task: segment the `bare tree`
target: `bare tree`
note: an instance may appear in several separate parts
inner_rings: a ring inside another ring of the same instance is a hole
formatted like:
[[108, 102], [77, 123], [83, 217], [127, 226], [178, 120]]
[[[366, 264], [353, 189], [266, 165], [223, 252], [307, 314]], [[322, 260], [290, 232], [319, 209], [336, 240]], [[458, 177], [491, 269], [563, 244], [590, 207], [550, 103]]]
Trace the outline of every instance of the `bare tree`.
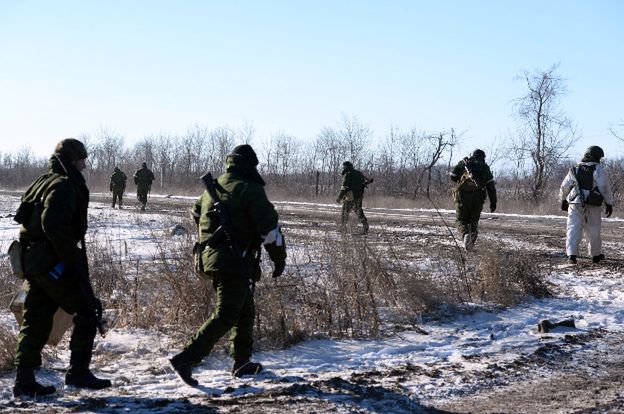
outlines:
[[609, 130], [613, 136], [620, 140], [620, 141], [624, 142], [624, 119], [620, 119], [620, 121], [616, 123], [609, 126]]
[[517, 114], [521, 122], [521, 129], [519, 135], [511, 141], [516, 150], [521, 154], [523, 159], [530, 161], [532, 173], [531, 196], [536, 201], [540, 200], [543, 196], [554, 168], [566, 155], [568, 151], [577, 139], [573, 123], [560, 108], [560, 100], [567, 92], [564, 81], [557, 73], [558, 63], [546, 71], [524, 72], [519, 76], [526, 84], [528, 91], [526, 95], [515, 100], [515, 106]]

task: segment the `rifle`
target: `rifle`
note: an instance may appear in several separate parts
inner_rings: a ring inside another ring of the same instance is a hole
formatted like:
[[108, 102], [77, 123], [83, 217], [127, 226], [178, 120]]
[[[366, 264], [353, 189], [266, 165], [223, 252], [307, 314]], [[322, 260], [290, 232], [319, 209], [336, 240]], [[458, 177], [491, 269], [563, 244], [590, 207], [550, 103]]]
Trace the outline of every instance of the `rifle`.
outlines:
[[105, 337], [107, 330], [106, 324], [103, 320], [102, 304], [100, 300], [96, 297], [91, 284], [88, 265], [88, 261], [86, 251], [86, 245], [83, 237], [81, 240], [81, 248], [84, 271], [79, 272], [77, 276], [79, 280], [79, 286], [82, 292], [88, 299], [91, 303], [94, 311], [97, 325], [97, 329], [101, 336]]
[[[238, 241], [235, 235], [229, 212], [226, 206], [221, 202], [216, 189], [215, 182], [210, 172], [203, 175], [200, 178], [209, 196], [213, 203], [213, 208], [208, 213], [216, 214], [220, 224], [206, 245], [214, 249], [222, 242], [224, 238], [230, 250], [234, 256], [242, 260], [246, 252], [242, 252]], [[253, 280], [251, 286], [247, 291], [253, 294], [255, 283]], [[240, 275], [244, 283], [247, 282], [241, 270]]]
[[464, 168], [470, 179], [478, 189], [483, 189], [483, 186], [478, 183], [474, 176], [472, 171], [468, 168], [469, 159], [468, 158], [464, 158]]
[[577, 174], [577, 169], [573, 167], [571, 169], [574, 175], [574, 179], [575, 185], [577, 192], [579, 198], [580, 196], [581, 206], [583, 210], [585, 220], [586, 224], [588, 220], [587, 218], [585, 200], [582, 190], [578, 181]]

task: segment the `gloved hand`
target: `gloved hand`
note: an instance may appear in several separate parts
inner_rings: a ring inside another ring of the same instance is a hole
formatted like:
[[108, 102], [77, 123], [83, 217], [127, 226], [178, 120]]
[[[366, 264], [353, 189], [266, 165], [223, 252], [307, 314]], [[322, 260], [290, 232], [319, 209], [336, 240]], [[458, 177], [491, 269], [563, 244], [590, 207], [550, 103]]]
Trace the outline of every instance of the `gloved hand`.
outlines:
[[613, 211], [613, 206], [609, 204], [606, 204], [606, 217], [610, 217], [612, 215]]
[[568, 211], [569, 205], [569, 204], [566, 199], [563, 199], [561, 202], [561, 210], [564, 211]]
[[277, 278], [277, 277], [281, 276], [285, 268], [286, 263], [285, 260], [283, 261], [279, 261], [275, 263], [274, 262], [274, 267], [275, 267], [273, 272], [272, 275], [273, 278]]
[[335, 200], [337, 201], [335, 202], [340, 204], [342, 201], [340, 197], [339, 197]]
[[491, 213], [495, 212], [497, 205], [496, 203], [490, 203], [490, 212], [493, 212]]
[[93, 305], [95, 313], [96, 318], [101, 321], [103, 314], [103, 307], [102, 303], [100, 299], [94, 296], [93, 301]]

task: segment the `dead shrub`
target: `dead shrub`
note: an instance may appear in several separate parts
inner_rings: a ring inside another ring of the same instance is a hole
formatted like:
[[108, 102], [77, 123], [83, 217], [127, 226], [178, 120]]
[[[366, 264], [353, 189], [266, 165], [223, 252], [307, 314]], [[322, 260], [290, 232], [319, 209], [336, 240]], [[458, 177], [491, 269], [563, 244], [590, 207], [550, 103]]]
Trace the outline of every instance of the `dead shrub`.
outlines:
[[492, 302], [505, 306], [509, 306], [519, 303], [529, 295], [540, 298], [552, 296], [537, 265], [535, 258], [525, 252], [507, 252], [491, 247], [485, 247], [480, 249], [475, 268], [475, 272], [478, 277], [479, 283], [474, 286], [481, 300]]
[[17, 341], [16, 333], [0, 325], [0, 372], [9, 371], [14, 370], [14, 364]]

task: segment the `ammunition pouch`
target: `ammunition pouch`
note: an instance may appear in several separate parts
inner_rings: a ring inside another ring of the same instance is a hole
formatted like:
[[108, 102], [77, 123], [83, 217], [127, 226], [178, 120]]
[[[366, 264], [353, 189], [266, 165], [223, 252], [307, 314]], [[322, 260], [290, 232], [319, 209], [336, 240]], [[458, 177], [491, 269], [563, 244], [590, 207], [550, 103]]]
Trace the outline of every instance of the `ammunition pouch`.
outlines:
[[585, 199], [585, 204], [593, 206], [600, 206], [602, 205], [604, 201], [604, 197], [602, 195], [596, 187], [593, 188], [588, 195], [586, 201]]
[[18, 240], [14, 240], [9, 247], [8, 252], [10, 263], [13, 275], [21, 279], [25, 278], [24, 268], [23, 261], [23, 251], [22, 244]]
[[194, 269], [197, 275], [204, 280], [208, 280], [209, 276], [204, 272], [204, 269], [202, 255], [205, 247], [204, 243], [196, 242], [193, 247], [193, 257]]

